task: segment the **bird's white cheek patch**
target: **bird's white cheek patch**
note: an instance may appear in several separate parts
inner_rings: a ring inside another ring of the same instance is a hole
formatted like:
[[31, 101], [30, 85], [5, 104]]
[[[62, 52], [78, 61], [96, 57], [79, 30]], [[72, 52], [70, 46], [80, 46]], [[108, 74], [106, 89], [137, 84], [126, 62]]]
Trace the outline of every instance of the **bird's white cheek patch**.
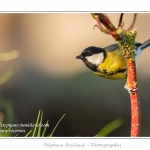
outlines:
[[100, 54], [95, 54], [91, 56], [86, 56], [85, 58], [91, 63], [97, 66], [104, 60], [104, 54], [102, 53], [98, 53]]

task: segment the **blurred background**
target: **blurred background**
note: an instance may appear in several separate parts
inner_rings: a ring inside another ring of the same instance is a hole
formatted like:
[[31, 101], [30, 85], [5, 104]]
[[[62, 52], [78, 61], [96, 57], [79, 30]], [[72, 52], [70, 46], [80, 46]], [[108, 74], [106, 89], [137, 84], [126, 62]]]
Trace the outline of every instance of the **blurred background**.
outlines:
[[[63, 114], [66, 113], [66, 115], [61, 122], [53, 135], [59, 137], [73, 137], [78, 136], [87, 137], [93, 137], [107, 124], [120, 117], [124, 119], [123, 125], [107, 136], [113, 137], [121, 137], [130, 136], [130, 104], [129, 95], [124, 88], [125, 80], [112, 80], [104, 79], [95, 75], [79, 60], [75, 58], [78, 55], [88, 46], [95, 46], [104, 47], [115, 42], [112, 37], [99, 31], [96, 27], [94, 31], [93, 28], [96, 22], [89, 13], [48, 13], [44, 14], [38, 13], [33, 14], [25, 13], [20, 14], [18, 13], [14, 14], [10, 13], [5, 14], [1, 13], [0, 16], [0, 53], [7, 53], [16, 50], [20, 53], [18, 58], [8, 61], [1, 61], [0, 66], [0, 73], [1, 75], [8, 70], [13, 69], [13, 74], [5, 84], [1, 85], [0, 89], [1, 95], [0, 99], [2, 104], [0, 116], [2, 120], [6, 121], [7, 118], [12, 118], [10, 123], [34, 123], [36, 119], [39, 109], [43, 109], [44, 115], [43, 122], [49, 121], [49, 127], [46, 133], [51, 133], [54, 127]], [[147, 48], [141, 55], [139, 59], [137, 73], [141, 104], [141, 136], [150, 136], [150, 62], [150, 48]], [[134, 28], [137, 28], [137, 36], [136, 41], [143, 43], [150, 38], [150, 14], [138, 14]], [[129, 27], [133, 18], [133, 14], [126, 13], [123, 20], [125, 30]], [[108, 13], [108, 17], [117, 28], [120, 14]], [[17, 136], [24, 136], [24, 134], [20, 134]], [[5, 106], [9, 103], [9, 107]]]

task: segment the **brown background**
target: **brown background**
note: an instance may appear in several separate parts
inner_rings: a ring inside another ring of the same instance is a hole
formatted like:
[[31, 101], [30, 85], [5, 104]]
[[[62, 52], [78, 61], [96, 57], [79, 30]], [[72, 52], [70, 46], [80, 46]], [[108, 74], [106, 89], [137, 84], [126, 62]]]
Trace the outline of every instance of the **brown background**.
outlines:
[[[89, 13], [46, 13], [24, 14], [0, 14], [0, 52], [8, 52], [17, 49], [20, 55], [18, 58], [9, 62], [1, 62], [0, 67], [0, 73], [3, 73], [8, 67], [12, 67], [14, 69], [14, 73], [10, 80], [6, 84], [1, 87], [1, 93], [7, 100], [11, 100], [14, 106], [15, 113], [18, 121], [26, 123], [30, 122], [34, 122], [38, 111], [41, 108], [44, 112], [44, 121], [49, 120], [50, 124], [49, 130], [49, 134], [61, 116], [65, 113], [67, 114], [59, 126], [54, 135], [57, 136], [94, 136], [103, 126], [119, 117], [123, 117], [125, 121], [124, 125], [120, 128], [113, 132], [110, 136], [130, 136], [130, 108], [129, 95], [123, 88], [126, 80], [107, 80], [96, 76], [80, 61], [74, 58], [84, 49], [89, 46], [96, 46], [103, 47], [115, 42], [113, 38], [101, 32], [97, 28], [93, 31], [93, 27], [96, 22]], [[138, 81], [141, 100], [142, 116], [142, 121], [141, 136], [150, 136], [150, 115], [150, 102], [149, 98], [150, 84], [149, 76], [150, 78], [150, 47], [141, 54], [139, 61], [137, 70], [138, 76]], [[150, 38], [150, 14], [138, 14], [138, 16], [134, 28], [137, 28], [137, 36], [136, 41], [143, 42]], [[125, 24], [124, 26], [125, 30], [131, 23], [134, 15], [126, 13], [123, 20]], [[108, 16], [115, 26], [118, 26], [119, 14], [108, 13]]]

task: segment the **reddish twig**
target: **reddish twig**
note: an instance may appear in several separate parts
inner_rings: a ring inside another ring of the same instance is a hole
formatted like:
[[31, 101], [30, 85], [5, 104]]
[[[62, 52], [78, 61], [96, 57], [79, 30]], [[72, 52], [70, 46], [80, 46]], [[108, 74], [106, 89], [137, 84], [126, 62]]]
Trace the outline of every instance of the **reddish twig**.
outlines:
[[101, 23], [99, 24], [103, 23], [102, 24], [108, 31], [112, 31], [116, 30], [115, 26], [113, 26], [113, 25], [106, 16], [107, 15], [105, 15], [101, 13], [100, 13], [95, 14], [97, 13], [93, 14], [92, 15], [94, 19], [99, 19], [97, 20], [98, 24]]
[[[126, 30], [123, 29], [123, 23], [122, 25], [123, 16], [123, 12], [120, 16], [119, 23], [118, 22], [118, 26], [117, 30], [105, 15], [100, 13], [101, 14], [92, 14], [93, 18], [98, 22], [98, 25], [96, 25], [101, 31], [106, 33], [112, 35], [118, 43], [126, 58], [127, 62], [128, 73], [127, 74], [127, 84], [130, 95], [131, 105], [131, 136], [134, 137], [139, 136], [140, 134], [140, 106], [138, 93], [137, 82], [136, 74], [135, 57], [135, 44], [136, 30], [130, 31], [129, 30], [134, 26], [136, 18], [137, 15], [135, 13], [133, 21], [130, 27]], [[105, 27], [104, 29], [102, 26], [102, 25]]]
[[131, 121], [131, 136], [134, 137], [140, 136], [140, 103], [137, 84], [136, 74], [136, 70], [135, 61], [130, 59], [129, 57], [127, 60], [128, 69], [128, 73], [127, 77], [128, 76], [127, 80], [128, 86], [129, 86], [131, 90], [130, 94], [131, 106], [131, 118], [132, 116]]
[[119, 21], [118, 28], [124, 25], [122, 23], [124, 13], [121, 13]]
[[135, 12], [134, 16], [133, 21], [129, 28], [127, 29], [128, 31], [132, 29], [134, 25], [136, 20], [137, 14]]
[[[93, 18], [97, 21], [98, 25], [93, 26], [96, 27], [98, 27], [101, 31], [107, 34], [109, 34], [113, 36], [113, 38], [115, 38], [117, 40], [121, 40], [122, 39], [121, 34], [117, 34], [116, 32], [120, 31], [113, 26], [113, 25], [105, 15], [101, 13], [97, 14], [92, 14]], [[105, 27], [104, 29], [102, 26], [102, 25]]]
[[[140, 120], [141, 122], [140, 117], [141, 117], [140, 114], [140, 101], [139, 97], [137, 84], [136, 71], [135, 55], [134, 48], [135, 50], [135, 46], [133, 45], [131, 46], [134, 46], [131, 50], [126, 52], [128, 56], [127, 58], [126, 56], [128, 69], [127, 80], [127, 85], [131, 90], [130, 94], [131, 108], [131, 136], [134, 137], [140, 136]], [[137, 14], [134, 14], [134, 18], [131, 25], [130, 26], [126, 31], [126, 32], [132, 29], [135, 23]], [[120, 15], [119, 26], [121, 26], [122, 22], [123, 14]], [[130, 43], [133, 39], [129, 40]], [[134, 42], [135, 44], [135, 39]], [[124, 49], [126, 48], [121, 48]]]

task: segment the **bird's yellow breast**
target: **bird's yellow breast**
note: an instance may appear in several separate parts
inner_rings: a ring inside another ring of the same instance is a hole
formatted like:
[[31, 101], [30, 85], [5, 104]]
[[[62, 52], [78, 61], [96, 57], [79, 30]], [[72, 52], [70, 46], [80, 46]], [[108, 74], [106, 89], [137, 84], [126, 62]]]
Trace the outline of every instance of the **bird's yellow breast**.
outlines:
[[101, 70], [97, 72], [93, 72], [96, 74], [105, 78], [112, 79], [119, 79], [126, 78], [126, 72], [118, 72], [119, 69], [125, 69], [127, 68], [127, 64], [126, 60], [122, 54], [122, 51], [117, 49], [116, 50], [109, 52], [107, 52], [106, 59], [98, 66], [98, 70]]

